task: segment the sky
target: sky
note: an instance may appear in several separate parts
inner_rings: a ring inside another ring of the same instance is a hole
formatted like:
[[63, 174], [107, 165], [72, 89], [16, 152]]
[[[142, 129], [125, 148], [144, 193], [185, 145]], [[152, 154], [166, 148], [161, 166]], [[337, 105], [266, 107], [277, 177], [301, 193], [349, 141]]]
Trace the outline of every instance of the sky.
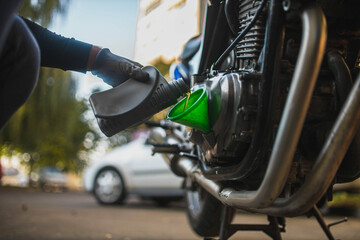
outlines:
[[[52, 24], [48, 29], [66, 37], [74, 37], [75, 39], [99, 46], [109, 48], [115, 54], [128, 58], [133, 59], [135, 37], [136, 31], [137, 10], [138, 2], [137, 0], [75, 0], [69, 2], [69, 6], [66, 14], [56, 16]], [[78, 79], [79, 86], [78, 93], [79, 97], [89, 98], [91, 89], [96, 87], [109, 88], [99, 78], [95, 77], [90, 73], [84, 74], [73, 74]]]

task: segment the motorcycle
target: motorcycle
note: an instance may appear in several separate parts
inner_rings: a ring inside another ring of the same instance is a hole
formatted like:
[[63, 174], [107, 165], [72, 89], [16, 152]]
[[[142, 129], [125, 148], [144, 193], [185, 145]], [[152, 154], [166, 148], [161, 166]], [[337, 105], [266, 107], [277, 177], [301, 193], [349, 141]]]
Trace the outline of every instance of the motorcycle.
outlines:
[[[358, 130], [360, 114], [360, 76], [353, 82], [359, 72], [360, 24], [358, 12], [359, 1], [341, 1], [249, 0], [238, 1], [229, 0], [225, 1], [211, 1], [208, 5], [203, 36], [192, 38], [186, 45], [178, 63], [171, 67], [172, 79], [183, 78], [191, 82], [192, 92], [200, 88], [206, 89], [210, 131], [205, 131], [195, 127], [190, 130], [177, 124], [164, 121], [153, 130], [154, 152], [163, 154], [174, 173], [185, 178], [187, 216], [192, 229], [202, 237], [220, 236], [220, 239], [227, 239], [237, 230], [262, 230], [274, 239], [281, 239], [280, 232], [285, 230], [285, 217], [299, 216], [308, 213], [315, 215], [329, 239], [334, 238], [316, 205], [332, 199], [333, 184], [351, 182], [360, 177], [360, 135]], [[268, 215], [269, 225], [237, 225], [231, 224], [235, 208]]]
[[[205, 238], [218, 236], [222, 240], [227, 239], [238, 230], [261, 230], [274, 239], [281, 239], [281, 232], [285, 231], [285, 218], [309, 214], [314, 215], [329, 239], [335, 239], [317, 207], [322, 203], [332, 199], [333, 184], [350, 182], [360, 177], [360, 135], [359, 131], [360, 117], [360, 26], [360, 1], [314, 0], [301, 1], [297, 0], [213, 0], [208, 2], [205, 25], [202, 35], [188, 41], [180, 58], [181, 62], [172, 66], [171, 71], [174, 79], [181, 79], [190, 84], [191, 95], [183, 99], [175, 114], [168, 114], [168, 118], [182, 124], [165, 121], [155, 124], [151, 139], [154, 153], [161, 153], [175, 174], [184, 177], [186, 193], [186, 210], [190, 225], [197, 234]], [[269, 225], [247, 225], [231, 224], [236, 209], [268, 215]], [[194, 111], [201, 101], [206, 103], [202, 108], [206, 113], [205, 127], [194, 124], [192, 118], [183, 120], [185, 112]]]

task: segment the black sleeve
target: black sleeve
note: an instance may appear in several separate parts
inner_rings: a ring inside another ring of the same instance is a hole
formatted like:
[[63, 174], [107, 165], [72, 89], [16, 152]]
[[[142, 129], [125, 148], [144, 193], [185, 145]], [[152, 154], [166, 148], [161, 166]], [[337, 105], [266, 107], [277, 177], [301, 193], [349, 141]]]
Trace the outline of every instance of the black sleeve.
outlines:
[[67, 38], [60, 35], [54, 33], [27, 19], [23, 18], [23, 19], [27, 25], [37, 41], [40, 48], [41, 56], [41, 66], [56, 68], [59, 68], [65, 70], [70, 70], [82, 72], [86, 72], [86, 69], [89, 55], [92, 45], [79, 41], [78, 41], [73, 38]]

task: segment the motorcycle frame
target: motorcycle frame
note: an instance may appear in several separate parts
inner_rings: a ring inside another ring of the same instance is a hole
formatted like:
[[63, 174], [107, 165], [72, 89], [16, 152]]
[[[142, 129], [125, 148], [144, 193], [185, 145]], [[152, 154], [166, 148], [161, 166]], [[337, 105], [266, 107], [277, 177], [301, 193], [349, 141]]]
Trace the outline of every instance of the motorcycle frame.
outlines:
[[[302, 37], [299, 55], [291, 83], [290, 89], [283, 112], [273, 148], [265, 175], [259, 188], [254, 191], [239, 191], [232, 188], [224, 188], [219, 180], [226, 179], [230, 177], [246, 176], [250, 173], [243, 170], [251, 168], [250, 161], [236, 167], [242, 170], [235, 173], [226, 169], [202, 169], [191, 159], [183, 157], [178, 161], [179, 168], [211, 194], [226, 205], [251, 211], [282, 217], [297, 216], [309, 211], [320, 199], [332, 183], [341, 162], [359, 126], [360, 121], [360, 77], [358, 77], [315, 163], [313, 168], [306, 178], [305, 182], [297, 192], [291, 196], [283, 198], [278, 198], [285, 185], [310, 102], [311, 97], [324, 55], [326, 42], [326, 22], [324, 14], [318, 6], [310, 4], [301, 9]], [[263, 66], [263, 77], [262, 81], [263, 87], [268, 86], [272, 89], [278, 84], [275, 80], [279, 69], [278, 62], [268, 56], [274, 56], [279, 59], [281, 51], [281, 45], [273, 39], [283, 39], [283, 30], [280, 11], [282, 11], [280, 1], [270, 0], [268, 20], [265, 43], [267, 56]], [[263, 116], [257, 119], [256, 127], [261, 120], [272, 120], [270, 111], [273, 101], [268, 102], [264, 99], [272, 99], [270, 91], [263, 91], [259, 108], [264, 108]], [[260, 132], [259, 136], [267, 136], [266, 126], [270, 123], [267, 121], [264, 128], [264, 132]], [[255, 134], [252, 144], [261, 139], [257, 139]], [[254, 161], [258, 156], [256, 151], [254, 158], [248, 160]], [[278, 30], [273, 32], [272, 28]]]
[[257, 129], [254, 134], [251, 144], [247, 153], [240, 163], [234, 166], [228, 167], [216, 167], [210, 168], [205, 165], [202, 165], [202, 170], [205, 176], [209, 179], [216, 180], [243, 179], [249, 176], [260, 164], [264, 162], [265, 154], [264, 150], [270, 148], [269, 144], [272, 133], [273, 114], [272, 109], [274, 109], [276, 90], [280, 84], [279, 78], [280, 64], [280, 58], [282, 54], [282, 48], [284, 40], [284, 28], [283, 26], [284, 18], [281, 1], [269, 1], [268, 21], [264, 46], [265, 50], [264, 55], [264, 61], [262, 65], [262, 75], [260, 84], [259, 101], [257, 112], [257, 117], [255, 129]]

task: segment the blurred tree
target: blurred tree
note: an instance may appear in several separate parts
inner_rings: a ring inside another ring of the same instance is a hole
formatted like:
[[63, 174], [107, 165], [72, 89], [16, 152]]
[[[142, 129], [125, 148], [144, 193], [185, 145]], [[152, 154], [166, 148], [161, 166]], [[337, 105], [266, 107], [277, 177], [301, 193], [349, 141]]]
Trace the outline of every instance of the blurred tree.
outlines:
[[171, 81], [169, 73], [169, 71], [171, 64], [176, 60], [166, 61], [162, 58], [164, 57], [158, 56], [160, 57], [155, 58], [150, 64], [158, 69], [159, 71], [164, 77], [167, 81]]
[[29, 100], [12, 118], [0, 134], [0, 143], [5, 144], [9, 150], [17, 149], [19, 152], [29, 153], [24, 155], [23, 162], [29, 165], [30, 172], [34, 169], [44, 166], [51, 165], [56, 165], [68, 171], [77, 171], [82, 169], [85, 163], [84, 156], [79, 153], [94, 148], [99, 137], [96, 132], [93, 131], [82, 114], [89, 109], [84, 101], [80, 101], [76, 99], [75, 91], [76, 87], [70, 73], [57, 70], [43, 68], [40, 74], [38, 86]]
[[[88, 110], [88, 106], [85, 102], [76, 99], [76, 84], [70, 73], [59, 70], [47, 68], [42, 68], [39, 77], [38, 85], [28, 102], [22, 107], [18, 111], [12, 118], [0, 133], [0, 145], [2, 154], [6, 153], [11, 154], [14, 150], [23, 153], [22, 161], [29, 166], [29, 175], [33, 169], [48, 165], [56, 165], [68, 171], [80, 171], [84, 166], [85, 154], [83, 153], [94, 147], [99, 137], [97, 133], [93, 131], [84, 117], [84, 112]], [[41, 0], [35, 1], [25, 0], [20, 10], [20, 15], [31, 18], [46, 27], [50, 22], [54, 13], [64, 13], [68, 5], [68, 1], [55, 0]]]
[[19, 14], [22, 16], [29, 18], [43, 26], [46, 27], [51, 23], [51, 21], [55, 14], [62, 14], [62, 15], [66, 14], [69, 5], [69, 1], [67, 0], [24, 0], [21, 5], [19, 10]]

